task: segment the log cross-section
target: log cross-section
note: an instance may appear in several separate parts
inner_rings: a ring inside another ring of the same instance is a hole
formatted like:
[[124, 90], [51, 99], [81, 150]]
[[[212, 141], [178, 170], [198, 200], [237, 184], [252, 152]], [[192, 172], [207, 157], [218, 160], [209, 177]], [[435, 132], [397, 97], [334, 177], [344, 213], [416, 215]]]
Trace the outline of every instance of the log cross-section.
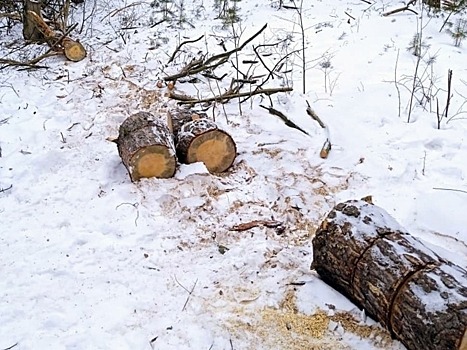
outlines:
[[204, 117], [199, 119], [190, 121], [184, 124], [176, 136], [177, 140], [177, 154], [181, 162], [189, 164], [196, 162], [203, 162], [208, 170], [213, 173], [220, 173], [226, 171], [234, 162], [236, 155], [236, 145], [232, 138], [227, 132], [220, 130], [214, 122]]
[[146, 112], [139, 112], [127, 118], [121, 125], [119, 129], [119, 136], [116, 141], [121, 158], [130, 175], [132, 180], [136, 181], [142, 178], [156, 177], [163, 178], [168, 178], [173, 176], [176, 170], [176, 155], [173, 137], [167, 126], [162, 119], [158, 119]]
[[335, 206], [320, 226], [313, 240], [313, 259], [312, 268], [318, 272], [322, 279], [347, 296], [370, 315], [379, 321], [410, 350], [467, 350], [466, 330], [467, 326], [467, 271], [439, 256], [407, 232], [384, 210], [364, 201], [349, 201]]

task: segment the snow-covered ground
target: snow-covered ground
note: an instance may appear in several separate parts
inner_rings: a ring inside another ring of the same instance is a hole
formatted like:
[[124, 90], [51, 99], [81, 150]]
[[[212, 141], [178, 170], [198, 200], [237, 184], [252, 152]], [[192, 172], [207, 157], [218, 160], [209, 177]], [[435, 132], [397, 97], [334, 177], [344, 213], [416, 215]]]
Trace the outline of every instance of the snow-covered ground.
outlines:
[[[438, 32], [445, 18], [430, 17], [417, 5], [418, 16], [408, 11], [385, 17], [384, 12], [404, 5], [396, 1], [304, 1], [303, 10], [307, 67], [305, 94], [302, 90], [300, 54], [290, 56], [285, 80], [271, 79], [270, 86], [293, 85], [294, 92], [270, 95], [274, 106], [310, 134], [305, 135], [258, 106], [269, 105], [269, 100], [258, 95], [242, 105], [240, 113], [237, 101], [211, 107], [208, 112], [237, 142], [238, 156], [232, 168], [222, 175], [210, 175], [202, 164], [180, 165], [173, 179], [146, 179], [132, 184], [113, 143], [106, 139], [117, 136], [119, 124], [129, 115], [140, 110], [162, 115], [175, 105], [155, 83], [165, 75], [177, 72], [199, 52], [222, 53], [221, 40], [233, 50], [232, 29], [241, 34], [240, 44], [268, 23], [268, 28], [239, 54], [240, 70], [248, 70], [240, 61], [255, 58], [252, 46], [285, 40], [281, 46], [272, 46], [269, 64], [302, 46], [297, 11], [277, 8], [278, 2], [253, 0], [236, 2], [242, 22], [224, 27], [212, 0], [196, 0], [185, 6], [181, 25], [168, 21], [152, 26], [162, 16], [147, 2], [117, 1], [98, 4], [81, 33], [71, 34], [88, 47], [88, 58], [76, 64], [55, 56], [40, 62], [50, 69], [22, 70], [14, 68], [0, 69], [0, 349], [330, 349], [405, 349], [369, 319], [362, 321], [360, 310], [309, 270], [312, 259], [312, 236], [322, 220], [336, 203], [369, 195], [404, 227], [440, 254], [465, 268], [467, 259], [467, 129], [465, 97], [467, 93], [466, 48], [454, 46], [449, 34]], [[436, 100], [414, 107], [409, 124], [407, 110], [417, 57], [405, 49], [422, 26], [425, 55], [418, 69], [428, 96], [438, 96], [441, 111], [445, 107], [448, 69], [453, 70], [451, 103], [448, 119], [442, 119], [440, 131], [436, 126]], [[176, 92], [204, 96], [226, 89], [236, 73], [230, 62], [215, 72], [228, 75], [217, 88], [216, 83], [177, 83]], [[307, 101], [330, 129], [333, 146], [327, 160], [318, 156], [327, 134], [306, 113]], [[242, 222], [273, 219], [283, 223], [283, 229], [260, 227], [240, 232], [229, 230]], [[1, 57], [12, 57], [6, 44], [22, 37], [19, 24], [8, 34], [2, 33]], [[166, 64], [179, 43], [202, 35], [204, 39], [184, 46], [171, 64]], [[82, 6], [75, 9], [73, 20], [80, 21]], [[180, 13], [180, 6], [170, 5], [174, 14]], [[430, 56], [437, 56], [431, 64], [425, 63]], [[265, 74], [260, 64], [255, 74]], [[89, 15], [93, 2], [87, 0]]]

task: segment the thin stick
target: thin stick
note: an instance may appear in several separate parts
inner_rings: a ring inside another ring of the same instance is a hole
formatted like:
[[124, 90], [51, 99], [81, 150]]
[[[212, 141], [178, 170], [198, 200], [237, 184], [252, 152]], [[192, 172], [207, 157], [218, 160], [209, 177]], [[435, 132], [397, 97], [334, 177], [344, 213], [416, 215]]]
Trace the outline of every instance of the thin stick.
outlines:
[[172, 62], [175, 58], [176, 55], [180, 50], [183, 45], [190, 43], [194, 43], [200, 40], [205, 36], [203, 35], [202, 34], [199, 38], [190, 40], [187, 40], [179, 44], [177, 48], [176, 48], [174, 52], [167, 63], [168, 64]]
[[398, 96], [398, 116], [400, 119], [401, 115], [401, 96], [400, 91], [397, 80], [397, 72], [399, 56], [400, 51], [398, 48], [397, 54], [395, 67], [394, 72], [394, 81], [396, 89]]
[[311, 107], [308, 101], [306, 101], [308, 107], [307, 107], [306, 111], [308, 115], [312, 117], [315, 121], [317, 121], [319, 125], [323, 128], [326, 128], [326, 126], [324, 123], [314, 111]]
[[447, 188], [443, 188], [435, 187], [432, 189], [437, 190], [452, 191], [456, 192], [467, 193], [467, 191], [463, 190], [455, 189]]
[[9, 350], [17, 346], [18, 344], [18, 342], [14, 344], [13, 345], [8, 347], [2, 350]]
[[400, 8], [393, 10], [387, 12], [382, 14], [382, 16], [388, 16], [396, 13], [405, 11], [409, 11], [415, 14], [416, 15], [418, 15], [418, 13], [412, 9], [409, 8], [412, 4], [413, 6], [416, 1], [410, 1], [407, 5], [401, 8]]
[[206, 70], [211, 70], [227, 62], [230, 56], [235, 53], [242, 50], [245, 46], [253, 40], [262, 32], [266, 29], [267, 25], [266, 23], [262, 28], [251, 37], [245, 41], [242, 45], [231, 50], [220, 54], [215, 55], [209, 58], [203, 62], [202, 60], [193, 67], [188, 68], [186, 67], [180, 72], [171, 76], [167, 76], [162, 79], [165, 81], [171, 81], [176, 80], [180, 78], [199, 73]]
[[12, 183], [9, 187], [5, 188], [0, 188], [0, 193], [6, 192], [6, 191], [11, 189], [12, 187]]
[[292, 121], [286, 116], [283, 113], [272, 107], [268, 107], [261, 105], [259, 106], [262, 108], [268, 110], [269, 113], [277, 116], [283, 120], [286, 126], [293, 128], [294, 128], [309, 136], [309, 134]]
[[448, 111], [450, 103], [451, 97], [451, 92], [452, 74], [452, 70], [450, 69], [448, 69], [448, 83], [447, 100], [445, 110], [445, 115], [444, 115], [447, 120], [448, 117]]
[[183, 312], [185, 310], [191, 296], [195, 288], [198, 281], [198, 279], [197, 278], [191, 290], [189, 290], [182, 285], [178, 280], [174, 274], [175, 281], [179, 284], [179, 286], [183, 288], [187, 293], [189, 293], [184, 305], [182, 309]]

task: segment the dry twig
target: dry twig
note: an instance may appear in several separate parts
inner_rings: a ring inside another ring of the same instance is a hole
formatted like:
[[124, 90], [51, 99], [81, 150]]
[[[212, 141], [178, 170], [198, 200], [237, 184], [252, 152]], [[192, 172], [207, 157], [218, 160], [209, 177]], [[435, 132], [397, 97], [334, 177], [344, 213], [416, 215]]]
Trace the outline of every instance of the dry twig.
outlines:
[[187, 40], [179, 44], [175, 50], [167, 63], [168, 64], [172, 62], [175, 58], [176, 55], [180, 50], [183, 45], [190, 43], [194, 43], [200, 40], [205, 36], [203, 35], [202, 34], [199, 38], [191, 40]]
[[382, 14], [382, 16], [388, 16], [397, 13], [405, 11], [409, 11], [415, 14], [416, 15], [418, 15], [418, 13], [409, 7], [416, 4], [416, 0], [411, 0], [413, 1], [408, 2], [406, 6], [393, 10], [387, 12]]
[[277, 116], [283, 120], [286, 126], [293, 128], [294, 128], [309, 136], [309, 134], [292, 121], [286, 116], [283, 113], [272, 107], [268, 107], [261, 105], [260, 106], [260, 107], [265, 109], [268, 110], [269, 113]]
[[164, 81], [174, 81], [183, 77], [196, 74], [206, 70], [212, 70], [228, 61], [229, 57], [233, 54], [237, 52], [242, 50], [245, 46], [253, 40], [266, 29], [267, 25], [266, 23], [261, 29], [248, 39], [241, 45], [231, 50], [213, 56], [205, 60], [201, 59], [192, 62], [181, 70], [179, 73], [169, 76], [163, 78]]

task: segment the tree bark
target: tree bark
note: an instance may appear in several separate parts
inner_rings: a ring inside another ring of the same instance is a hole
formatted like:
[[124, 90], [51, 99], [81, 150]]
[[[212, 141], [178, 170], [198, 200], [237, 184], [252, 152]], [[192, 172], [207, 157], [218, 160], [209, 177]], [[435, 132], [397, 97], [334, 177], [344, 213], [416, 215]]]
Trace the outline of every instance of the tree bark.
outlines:
[[176, 136], [177, 140], [176, 150], [180, 161], [187, 164], [197, 162], [203, 162], [208, 170], [213, 173], [218, 173], [226, 171], [234, 162], [236, 155], [236, 145], [232, 138], [227, 132], [220, 130], [214, 122], [205, 118], [190, 121], [184, 124]]
[[364, 201], [349, 201], [337, 205], [322, 223], [313, 239], [313, 249], [314, 259], [311, 267], [317, 271], [323, 280], [347, 296], [370, 315], [380, 322], [410, 350], [465, 350], [467, 346], [466, 332], [467, 326], [467, 271], [460, 267], [443, 259], [405, 231], [401, 226], [382, 209]]
[[176, 139], [183, 125], [191, 121], [196, 120], [201, 118], [208, 119], [207, 114], [203, 112], [194, 111], [190, 109], [184, 108], [176, 108], [178, 109], [168, 110], [168, 124], [169, 128], [173, 133]]
[[119, 136], [116, 141], [121, 159], [128, 171], [132, 181], [136, 181], [142, 178], [156, 177], [163, 178], [168, 178], [173, 176], [176, 170], [176, 162], [175, 149], [173, 137], [167, 126], [161, 119], [155, 119], [150, 113], [144, 112], [139, 112], [126, 119], [121, 125], [119, 129]]
[[41, 18], [41, 1], [39, 0], [35, 1], [31, 0], [24, 0], [23, 13], [23, 39], [36, 42], [41, 42], [45, 41], [45, 38], [41, 31], [36, 27], [34, 19], [30, 14], [29, 10], [34, 13]]

